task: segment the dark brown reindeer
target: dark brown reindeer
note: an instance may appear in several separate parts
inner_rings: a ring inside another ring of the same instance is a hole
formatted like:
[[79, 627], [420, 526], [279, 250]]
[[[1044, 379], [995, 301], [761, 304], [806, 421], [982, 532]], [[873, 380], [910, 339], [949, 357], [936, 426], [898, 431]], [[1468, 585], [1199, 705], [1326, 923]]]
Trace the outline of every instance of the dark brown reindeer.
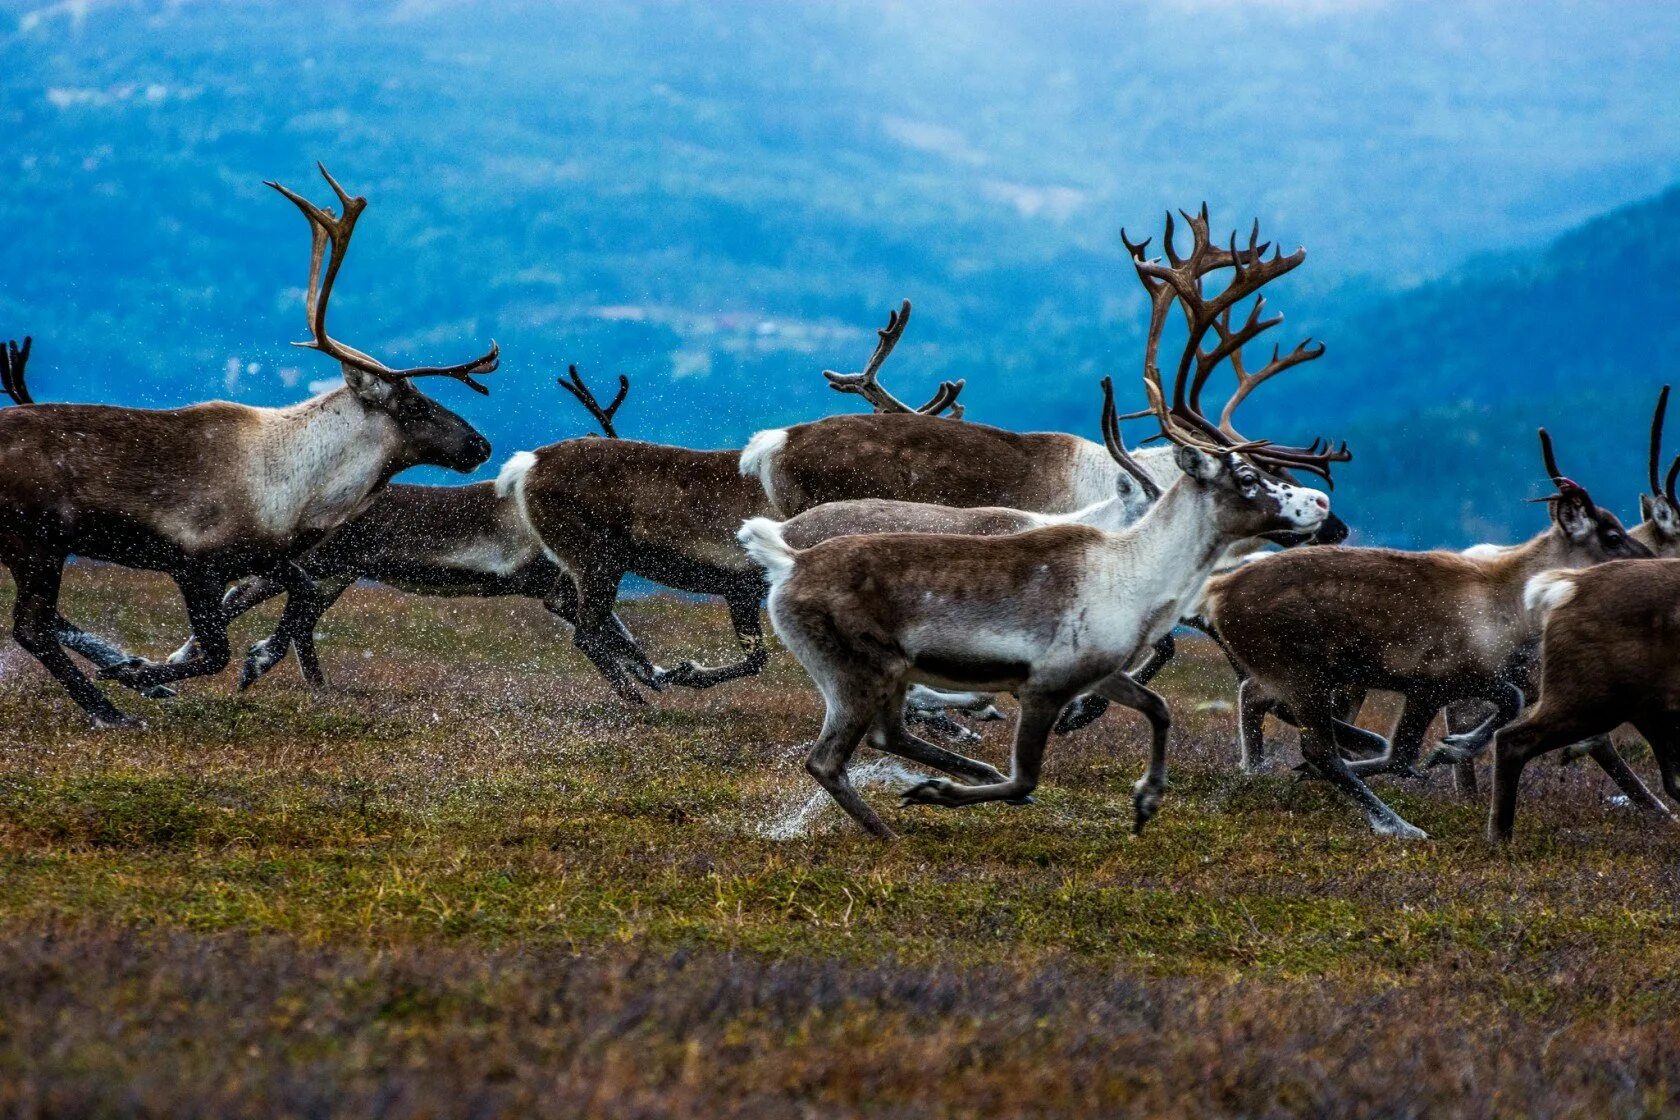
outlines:
[[[97, 670], [131, 661], [130, 654], [109, 640], [71, 624], [60, 613], [56, 620], [56, 633], [59, 641], [67, 650], [87, 659]], [[16, 341], [8, 341], [0, 350], [0, 388], [15, 405], [30, 405], [35, 403], [26, 382], [26, 367], [32, 348], [32, 338], [26, 336], [20, 346]], [[159, 685], [143, 690], [142, 695], [149, 699], [168, 699], [176, 693], [166, 686]]]
[[[577, 624], [577, 594], [571, 577], [548, 557], [510, 497], [499, 493], [489, 481], [459, 486], [389, 484], [364, 512], [296, 562], [316, 584], [316, 593], [293, 602], [274, 633], [250, 647], [241, 672], [240, 688], [248, 687], [277, 664], [294, 648], [305, 680], [316, 689], [326, 684], [314, 647], [314, 634], [321, 618], [358, 579], [379, 582], [410, 593], [437, 596], [532, 597], [571, 627]], [[559, 382], [594, 417], [609, 438], [616, 438], [615, 417], [629, 390], [628, 378], [620, 374], [617, 396], [603, 408], [573, 365]], [[257, 575], [233, 586], [222, 603], [231, 620], [286, 590], [278, 580]], [[608, 623], [617, 636], [619, 656], [644, 683], [656, 684], [656, 670], [615, 614]], [[190, 656], [191, 641], [174, 655]]]
[[[1438, 710], [1459, 701], [1485, 700], [1495, 709], [1479, 726], [1446, 739], [1431, 760], [1461, 762], [1481, 753], [1497, 729], [1521, 711], [1520, 656], [1538, 631], [1522, 605], [1525, 582], [1543, 569], [1584, 567], [1612, 559], [1649, 557], [1649, 549], [1630, 538], [1612, 512], [1597, 506], [1583, 488], [1561, 475], [1544, 428], [1539, 432], [1545, 464], [1557, 492], [1548, 498], [1553, 526], [1524, 544], [1507, 548], [1480, 547], [1465, 553], [1336, 548], [1298, 550], [1257, 561], [1211, 582], [1209, 599], [1214, 623], [1239, 664], [1253, 678], [1244, 685], [1282, 703], [1301, 728], [1301, 752], [1309, 764], [1362, 806], [1373, 832], [1412, 838], [1425, 836], [1371, 792], [1361, 775], [1388, 772], [1414, 777], [1424, 735]], [[1381, 738], [1344, 722], [1348, 692], [1398, 691], [1407, 703], [1392, 741], [1378, 757], [1346, 762], [1337, 747]]]
[[1497, 734], [1488, 835], [1495, 842], [1508, 840], [1513, 830], [1521, 773], [1535, 756], [1584, 740], [1602, 738], [1623, 723], [1631, 723], [1652, 746], [1667, 796], [1680, 802], [1680, 560], [1666, 559], [1641, 562], [1610, 562], [1586, 570], [1542, 572], [1525, 585], [1526, 604], [1541, 622], [1538, 702]]
[[[1175, 254], [1169, 225], [1166, 265], [1145, 258], [1146, 244], [1131, 247], [1139, 274], [1154, 298], [1144, 364], [1145, 384], [1163, 434], [1172, 443], [1179, 476], [1139, 521], [1115, 533], [1078, 523], [995, 536], [898, 533], [833, 538], [802, 551], [789, 546], [776, 522], [760, 517], [743, 525], [741, 539], [771, 580], [770, 613], [778, 635], [810, 673], [828, 705], [822, 732], [807, 758], [807, 770], [866, 831], [885, 840], [893, 833], [848, 781], [847, 762], [867, 733], [871, 746], [947, 772], [974, 785], [932, 779], [905, 792], [907, 802], [955, 806], [1027, 797], [1037, 785], [1048, 733], [1065, 704], [1092, 690], [1146, 715], [1153, 730], [1150, 768], [1133, 793], [1138, 829], [1157, 811], [1165, 783], [1169, 715], [1163, 700], [1125, 674], [1125, 665], [1170, 630], [1232, 543], [1270, 531], [1314, 532], [1329, 514], [1328, 497], [1264, 473], [1284, 465], [1323, 468], [1344, 455], [1322, 446], [1294, 449], [1235, 438], [1199, 411], [1199, 392], [1214, 368], [1262, 330], [1258, 310], [1241, 327], [1229, 328], [1231, 308], [1304, 260], [1304, 251], [1285, 257], [1230, 253], [1231, 282], [1214, 297], [1201, 292], [1210, 247], [1202, 237], [1188, 259]], [[1021, 703], [1011, 775], [918, 739], [903, 724], [904, 696], [915, 685], [1013, 691]], [[1172, 304], [1180, 304], [1190, 327], [1169, 398], [1154, 358]], [[1220, 336], [1212, 351], [1200, 349], [1210, 330]]]
[[181, 590], [198, 650], [177, 664], [132, 659], [100, 667], [98, 675], [142, 691], [218, 671], [228, 662], [227, 619], [220, 602], [227, 582], [248, 574], [269, 574], [307, 594], [308, 580], [289, 562], [353, 517], [395, 472], [424, 463], [467, 472], [486, 460], [490, 445], [468, 423], [411, 387], [410, 378], [445, 375], [485, 392], [472, 376], [496, 369], [498, 349], [456, 366], [393, 369], [329, 336], [325, 318], [332, 287], [366, 199], [351, 196], [326, 175], [343, 209], [341, 217], [273, 183], [309, 220], [313, 234], [307, 301], [312, 339], [301, 343], [339, 361], [347, 386], [287, 408], [269, 410], [216, 401], [168, 411], [53, 403], [0, 410], [0, 556], [18, 585], [13, 633], [100, 727], [132, 725], [66, 654], [57, 604], [64, 563], [72, 554], [167, 573]]
[[[496, 483], [500, 495], [513, 495], [548, 555], [576, 579], [578, 604], [574, 643], [593, 662], [621, 698], [633, 703], [646, 702], [637, 684], [657, 689], [672, 685], [699, 689], [758, 673], [768, 661], [758, 612], [766, 589], [761, 573], [734, 538], [743, 519], [771, 511], [758, 480], [739, 471], [742, 452], [696, 450], [631, 440], [572, 439], [514, 455], [503, 468]], [[612, 611], [620, 584], [628, 573], [683, 591], [723, 597], [742, 655], [737, 661], [714, 667], [685, 662], [666, 670], [655, 666], [612, 625]], [[879, 383], [878, 372], [902, 334], [909, 317], [909, 302], [892, 314], [865, 369], [859, 374], [827, 374], [838, 391], [856, 393], [880, 407], [904, 408]], [[923, 408], [932, 412], [954, 409], [962, 383], [946, 383]]]

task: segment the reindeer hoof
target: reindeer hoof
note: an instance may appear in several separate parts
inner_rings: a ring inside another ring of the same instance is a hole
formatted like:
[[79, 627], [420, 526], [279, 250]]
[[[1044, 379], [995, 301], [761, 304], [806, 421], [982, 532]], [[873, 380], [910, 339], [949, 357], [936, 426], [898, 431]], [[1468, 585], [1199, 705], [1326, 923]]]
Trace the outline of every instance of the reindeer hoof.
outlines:
[[694, 687], [698, 666], [691, 661], [685, 661], [670, 669], [661, 669], [656, 672], [652, 687], [657, 691], [662, 691], [667, 687], [674, 685], [680, 687]]
[[1037, 804], [1036, 797], [1032, 794], [1026, 794], [1016, 798], [1006, 799], [1004, 803], [1013, 806], [1029, 806]]
[[958, 803], [952, 797], [952, 792], [955, 788], [952, 783], [944, 779], [928, 779], [902, 792], [899, 806], [905, 807], [915, 804], [935, 805], [954, 808]]
[[179, 695], [175, 689], [162, 685], [158, 685], [141, 691], [142, 697], [149, 700], [156, 701], [175, 699]]
[[1134, 794], [1134, 822], [1133, 835], [1139, 835], [1150, 820], [1158, 813], [1162, 798], [1160, 790], [1140, 785]]
[[114, 716], [96, 716], [91, 719], [92, 728], [96, 731], [129, 731], [146, 730], [145, 721], [119, 713]]

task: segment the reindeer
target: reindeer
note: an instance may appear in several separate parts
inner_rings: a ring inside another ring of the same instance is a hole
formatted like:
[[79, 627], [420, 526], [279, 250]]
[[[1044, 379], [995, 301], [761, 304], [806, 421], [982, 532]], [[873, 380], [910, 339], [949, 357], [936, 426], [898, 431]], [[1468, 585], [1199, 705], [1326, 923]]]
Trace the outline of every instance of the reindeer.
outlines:
[[[1124, 447], [1111, 377], [1101, 381], [1104, 399], [1101, 426], [1105, 448], [1120, 467], [1114, 496], [1071, 513], [1049, 514], [992, 506], [960, 507], [876, 498], [837, 501], [817, 505], [779, 524], [779, 533], [790, 548], [806, 549], [833, 537], [894, 532], [912, 532], [983, 536], [1007, 535], [1056, 525], [1087, 524], [1113, 533], [1135, 522], [1162, 493], [1160, 485]], [[947, 738], [966, 738], [963, 729], [942, 714], [951, 709], [977, 712], [991, 718], [1000, 718], [989, 694], [942, 692], [919, 684], [911, 687], [907, 697], [907, 719], [934, 728]], [[1107, 702], [1091, 696], [1084, 705], [1071, 705], [1057, 726], [1062, 732], [1084, 724], [1100, 715]], [[1134, 678], [1145, 685], [1171, 656], [1172, 640], [1170, 633], [1156, 642], [1151, 660]]]
[[1497, 733], [1488, 836], [1495, 843], [1510, 839], [1522, 771], [1533, 757], [1585, 739], [1603, 738], [1623, 722], [1631, 723], [1652, 746], [1667, 796], [1680, 802], [1680, 560], [1662, 559], [1643, 563], [1611, 562], [1587, 570], [1542, 571], [1525, 585], [1525, 604], [1541, 625], [1538, 703]]
[[412, 388], [411, 378], [445, 375], [486, 393], [475, 377], [498, 367], [498, 348], [458, 366], [394, 369], [329, 336], [325, 319], [332, 288], [366, 198], [351, 196], [322, 169], [343, 210], [342, 217], [270, 182], [308, 218], [312, 232], [311, 269], [305, 300], [313, 338], [301, 344], [339, 360], [347, 385], [289, 408], [266, 409], [215, 401], [170, 411], [52, 403], [0, 410], [0, 556], [17, 583], [13, 636], [54, 676], [98, 727], [135, 726], [67, 656], [57, 606], [63, 566], [71, 554], [167, 573], [180, 589], [197, 646], [193, 655], [173, 664], [132, 658], [99, 667], [98, 676], [143, 691], [219, 671], [230, 657], [221, 592], [231, 579], [268, 573], [307, 597], [309, 580], [290, 562], [363, 509], [371, 495], [401, 469], [425, 463], [465, 472], [486, 461], [490, 445], [469, 423]]
[[[1680, 456], [1671, 464], [1666, 481], [1660, 481], [1661, 449], [1669, 386], [1660, 391], [1653, 413], [1649, 439], [1648, 474], [1650, 489], [1640, 500], [1644, 520], [1626, 534], [1659, 557], [1680, 558], [1680, 504], [1674, 497], [1675, 478], [1680, 472]], [[1658, 816], [1672, 815], [1615, 753], [1608, 737], [1598, 737], [1570, 746], [1562, 756], [1565, 762], [1591, 755], [1635, 805]], [[1264, 767], [1263, 720], [1278, 704], [1255, 679], [1247, 679], [1239, 691], [1239, 741], [1243, 769], [1251, 773]], [[1348, 695], [1336, 734], [1345, 747], [1384, 753], [1389, 744], [1379, 736], [1363, 734], [1351, 725], [1365, 696], [1362, 688]], [[1446, 710], [1448, 735], [1469, 732], [1485, 720], [1486, 703], [1472, 699], [1449, 705]], [[1430, 758], [1433, 763], [1454, 762], [1456, 785], [1461, 794], [1473, 800], [1476, 788], [1474, 761], [1451, 749]], [[1530, 699], [1533, 693], [1528, 658], [1511, 666], [1514, 681]], [[1463, 551], [1470, 558], [1495, 559], [1505, 552], [1500, 546], [1479, 544]], [[1408, 737], [1422, 734], [1422, 714], [1405, 721]], [[1555, 461], [1547, 467], [1555, 471]]]
[[[443, 596], [520, 597], [537, 599], [548, 611], [575, 628], [578, 600], [572, 579], [547, 556], [509, 496], [498, 494], [492, 481], [456, 487], [392, 484], [383, 489], [365, 511], [297, 562], [318, 588], [273, 634], [249, 648], [238, 687], [248, 688], [294, 648], [305, 680], [316, 689], [326, 685], [312, 641], [320, 618], [356, 580], [374, 580], [414, 594]], [[617, 396], [603, 408], [574, 365], [557, 382], [595, 418], [608, 438], [617, 438], [614, 417], [629, 392], [629, 379], [620, 374]], [[222, 605], [231, 620], [285, 590], [279, 580], [256, 575], [228, 590]], [[656, 681], [657, 667], [649, 662], [622, 621], [615, 614], [608, 620], [625, 658], [649, 681]], [[190, 656], [191, 641], [172, 657]]]
[[[624, 701], [646, 703], [637, 684], [657, 690], [671, 686], [702, 689], [760, 672], [768, 660], [758, 614], [766, 587], [761, 573], [736, 543], [734, 530], [744, 519], [771, 511], [759, 481], [738, 470], [742, 452], [694, 450], [625, 439], [572, 439], [514, 455], [503, 467], [496, 482], [498, 495], [511, 496], [548, 556], [574, 578], [579, 596], [574, 642]], [[724, 598], [742, 657], [715, 668], [685, 661], [670, 669], [660, 668], [610, 623], [621, 579], [632, 573], [679, 590]], [[854, 375], [830, 373], [830, 381], [842, 390], [884, 401], [876, 374], [902, 334], [910, 314], [908, 301], [891, 317], [864, 372]], [[946, 383], [924, 407], [929, 415], [955, 409], [962, 382]]]
[[[1309, 764], [1362, 806], [1373, 832], [1409, 838], [1426, 838], [1372, 792], [1360, 776], [1384, 772], [1419, 777], [1416, 762], [1424, 734], [1439, 709], [1458, 700], [1486, 700], [1496, 711], [1478, 726], [1444, 740], [1431, 762], [1473, 759], [1522, 708], [1522, 691], [1514, 682], [1522, 649], [1536, 634], [1521, 601], [1525, 582], [1542, 569], [1582, 567], [1617, 558], [1649, 557], [1649, 549], [1629, 537], [1613, 513], [1596, 505], [1585, 489], [1560, 474], [1548, 433], [1539, 430], [1543, 459], [1557, 492], [1549, 498], [1553, 527], [1521, 545], [1460, 553], [1338, 548], [1304, 550], [1267, 558], [1212, 581], [1208, 594], [1214, 622], [1239, 664], [1265, 693], [1283, 702], [1301, 729], [1301, 751]], [[1337, 748], [1338, 739], [1370, 742], [1381, 738], [1343, 722], [1346, 689], [1399, 691], [1407, 704], [1392, 741], [1378, 757], [1345, 762]]]
[[[1199, 395], [1212, 370], [1276, 321], [1261, 320], [1258, 308], [1240, 327], [1231, 327], [1231, 308], [1303, 261], [1304, 250], [1286, 256], [1231, 251], [1224, 261], [1234, 274], [1226, 289], [1208, 299], [1201, 288], [1215, 250], [1201, 236], [1186, 259], [1176, 255], [1169, 219], [1165, 264], [1146, 258], [1147, 241], [1129, 248], [1153, 306], [1143, 369], [1152, 408], [1181, 473], [1138, 522], [1115, 532], [1080, 523], [987, 537], [911, 533], [837, 537], [803, 550], [791, 547], [774, 521], [760, 516], [744, 523], [740, 539], [771, 580], [769, 611], [777, 634], [811, 675], [828, 705], [822, 732], [807, 758], [807, 770], [867, 832], [884, 840], [894, 834], [849, 782], [845, 766], [861, 740], [977, 785], [931, 779], [904, 792], [905, 802], [951, 806], [1027, 798], [1036, 787], [1048, 733], [1071, 698], [1089, 690], [1143, 713], [1153, 727], [1149, 769], [1134, 791], [1135, 828], [1140, 830], [1158, 809], [1165, 782], [1169, 714], [1162, 698], [1123, 673], [1133, 657], [1168, 632], [1232, 543], [1269, 531], [1314, 533], [1330, 513], [1327, 495], [1274, 478], [1266, 471], [1285, 465], [1323, 469], [1347, 455], [1320, 445], [1293, 449], [1243, 439], [1201, 413]], [[902, 721], [904, 695], [915, 685], [1014, 691], [1021, 703], [1010, 776], [913, 736]], [[1190, 326], [1169, 403], [1155, 359], [1167, 314], [1176, 301]], [[1212, 351], [1201, 347], [1210, 330], [1219, 334]]]
[[[1074, 514], [1108, 501], [1127, 478], [1104, 445], [1065, 433], [1020, 433], [974, 423], [952, 424], [936, 417], [939, 405], [955, 400], [965, 382], [944, 382], [931, 400], [913, 410], [878, 384], [879, 359], [859, 374], [824, 373], [833, 389], [862, 395], [876, 410], [874, 414], [848, 414], [754, 434], [740, 458], [742, 474], [758, 476], [778, 518], [789, 519], [826, 503], [873, 499], [967, 508], [1000, 508], [1053, 515]], [[1194, 243], [1190, 257], [1205, 274], [1266, 253], [1272, 246], [1258, 241], [1257, 225], [1245, 248], [1233, 237], [1227, 248], [1212, 245], [1205, 202], [1197, 214], [1182, 214]], [[1268, 545], [1337, 544], [1349, 535], [1347, 523], [1332, 512], [1314, 534], [1275, 532], [1235, 545], [1222, 568]], [[1260, 383], [1325, 352], [1309, 339], [1285, 356], [1275, 352], [1264, 377], [1252, 377], [1238, 366], [1238, 388], [1222, 410], [1219, 424], [1230, 427], [1234, 411]], [[1178, 476], [1172, 449], [1142, 448], [1134, 459], [1159, 488], [1169, 486]], [[1065, 733], [1095, 720], [1108, 705], [1099, 697], [1088, 697], [1072, 708], [1057, 729]], [[1312, 447], [1299, 463], [1275, 465], [1280, 477], [1293, 481], [1292, 470], [1307, 471], [1330, 481], [1328, 470], [1315, 456], [1327, 449]], [[1139, 675], [1147, 679], [1169, 662], [1175, 645], [1169, 633]], [[1254, 306], [1252, 328], [1267, 329], [1281, 320], [1263, 318], [1263, 300]], [[908, 301], [888, 325], [901, 331], [911, 309]], [[1166, 217], [1168, 243], [1176, 237], [1171, 212]], [[1172, 297], [1151, 289], [1152, 304]], [[1206, 631], [1199, 617], [1184, 621]], [[1325, 462], [1341, 461], [1336, 451]]]

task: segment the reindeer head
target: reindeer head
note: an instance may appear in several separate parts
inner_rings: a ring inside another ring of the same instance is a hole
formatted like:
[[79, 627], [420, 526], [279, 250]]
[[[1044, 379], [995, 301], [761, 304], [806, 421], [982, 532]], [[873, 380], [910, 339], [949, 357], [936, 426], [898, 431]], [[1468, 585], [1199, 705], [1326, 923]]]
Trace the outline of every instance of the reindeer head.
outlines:
[[1545, 466], [1557, 492], [1537, 500], [1549, 505], [1552, 520], [1556, 567], [1584, 567], [1611, 560], [1652, 558], [1652, 550], [1629, 534], [1614, 513], [1597, 505], [1583, 487], [1562, 475], [1558, 466], [1549, 433], [1543, 427], [1538, 432]]
[[395, 424], [404, 450], [397, 458], [405, 465], [435, 465], [466, 473], [483, 464], [489, 457], [491, 445], [470, 423], [413, 388], [410, 379], [426, 376], [448, 376], [484, 395], [489, 391], [472, 376], [491, 372], [499, 366], [499, 349], [494, 342], [480, 358], [455, 366], [393, 369], [355, 348], [329, 337], [325, 312], [357, 220], [368, 203], [364, 197], [349, 195], [321, 164], [317, 166], [339, 200], [343, 213], [336, 216], [331, 208], [318, 207], [276, 182], [267, 183], [295, 204], [310, 222], [312, 237], [311, 267], [305, 302], [313, 339], [293, 345], [320, 351], [339, 361], [349, 390], [364, 407], [383, 413]]
[[1680, 501], [1676, 497], [1676, 479], [1680, 472], [1680, 456], [1676, 457], [1663, 480], [1658, 481], [1664, 421], [1670, 388], [1664, 385], [1654, 411], [1651, 431], [1648, 464], [1649, 493], [1641, 495], [1640, 504], [1643, 521], [1631, 531], [1630, 535], [1650, 549], [1655, 555], [1665, 558], [1680, 558]]
[[[1243, 346], [1282, 321], [1282, 315], [1265, 318], [1262, 286], [1296, 268], [1306, 257], [1302, 248], [1287, 256], [1260, 241], [1256, 221], [1246, 247], [1240, 247], [1234, 232], [1225, 248], [1213, 246], [1208, 234], [1208, 215], [1205, 203], [1197, 215], [1181, 212], [1192, 233], [1191, 252], [1181, 257], [1176, 250], [1173, 215], [1167, 214], [1163, 246], [1166, 262], [1147, 257], [1148, 238], [1135, 245], [1121, 232], [1152, 306], [1144, 363], [1145, 387], [1163, 436], [1177, 445], [1176, 462], [1188, 479], [1213, 494], [1215, 520], [1221, 531], [1238, 537], [1279, 536], [1291, 541], [1309, 539], [1326, 529], [1331, 517], [1328, 495], [1293, 482], [1291, 471], [1308, 471], [1330, 481], [1330, 464], [1352, 458], [1345, 445], [1336, 448], [1321, 439], [1298, 449], [1243, 437], [1231, 424], [1234, 411], [1258, 385], [1295, 366], [1322, 356], [1325, 347], [1306, 339], [1286, 355], [1275, 346], [1267, 365], [1251, 374], [1244, 366]], [[1182, 308], [1188, 332], [1169, 395], [1156, 359], [1169, 311], [1175, 304]], [[1216, 423], [1203, 412], [1201, 394], [1213, 372], [1223, 363], [1229, 363], [1238, 383]], [[1218, 294], [1206, 295], [1202, 285], [1207, 274], [1231, 269], [1230, 281]], [[1253, 295], [1254, 302], [1241, 322], [1233, 326], [1233, 308]], [[1346, 526], [1337, 519], [1332, 535], [1345, 538]], [[1211, 348], [1202, 347], [1212, 334]]]

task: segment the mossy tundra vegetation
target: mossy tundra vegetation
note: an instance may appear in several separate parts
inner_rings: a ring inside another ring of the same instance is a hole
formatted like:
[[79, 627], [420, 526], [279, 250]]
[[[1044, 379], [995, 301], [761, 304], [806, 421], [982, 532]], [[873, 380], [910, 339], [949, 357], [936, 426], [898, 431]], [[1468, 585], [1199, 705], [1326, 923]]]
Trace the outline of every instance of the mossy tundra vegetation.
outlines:
[[[890, 847], [865, 839], [824, 798], [800, 765], [822, 707], [793, 659], [779, 652], [766, 675], [632, 712], [619, 704], [535, 602], [430, 600], [358, 589], [326, 621], [322, 647], [333, 690], [314, 698], [289, 669], [238, 695], [231, 670], [147, 711], [149, 731], [92, 734], [70, 700], [14, 645], [0, 646], [0, 1113], [22, 1115], [974, 1116], [978, 1115], [1680, 1116], [1680, 837], [1616, 807], [1597, 769], [1531, 766], [1515, 843], [1495, 851], [1482, 838], [1485, 807], [1456, 802], [1444, 770], [1427, 786], [1393, 782], [1383, 792], [1436, 839], [1402, 844], [1374, 838], [1329, 790], [1288, 770], [1250, 778], [1235, 773], [1229, 670], [1198, 642], [1160, 680], [1177, 716], [1169, 798], [1146, 834], [1130, 838], [1130, 787], [1144, 765], [1146, 729], [1126, 712], [1053, 744], [1038, 805], [954, 811], [892, 807], [902, 775], [867, 791], [903, 838]], [[152, 577], [83, 564], [67, 576], [66, 615], [149, 653], [171, 649], [183, 626], [169, 586]], [[625, 604], [626, 620], [667, 662], [729, 640], [722, 608], [657, 598]], [[991, 724], [979, 754], [1003, 762], [1008, 725]], [[236, 631], [247, 642], [273, 620], [259, 611]], [[1625, 745], [1637, 769], [1651, 766], [1638, 742]]]

